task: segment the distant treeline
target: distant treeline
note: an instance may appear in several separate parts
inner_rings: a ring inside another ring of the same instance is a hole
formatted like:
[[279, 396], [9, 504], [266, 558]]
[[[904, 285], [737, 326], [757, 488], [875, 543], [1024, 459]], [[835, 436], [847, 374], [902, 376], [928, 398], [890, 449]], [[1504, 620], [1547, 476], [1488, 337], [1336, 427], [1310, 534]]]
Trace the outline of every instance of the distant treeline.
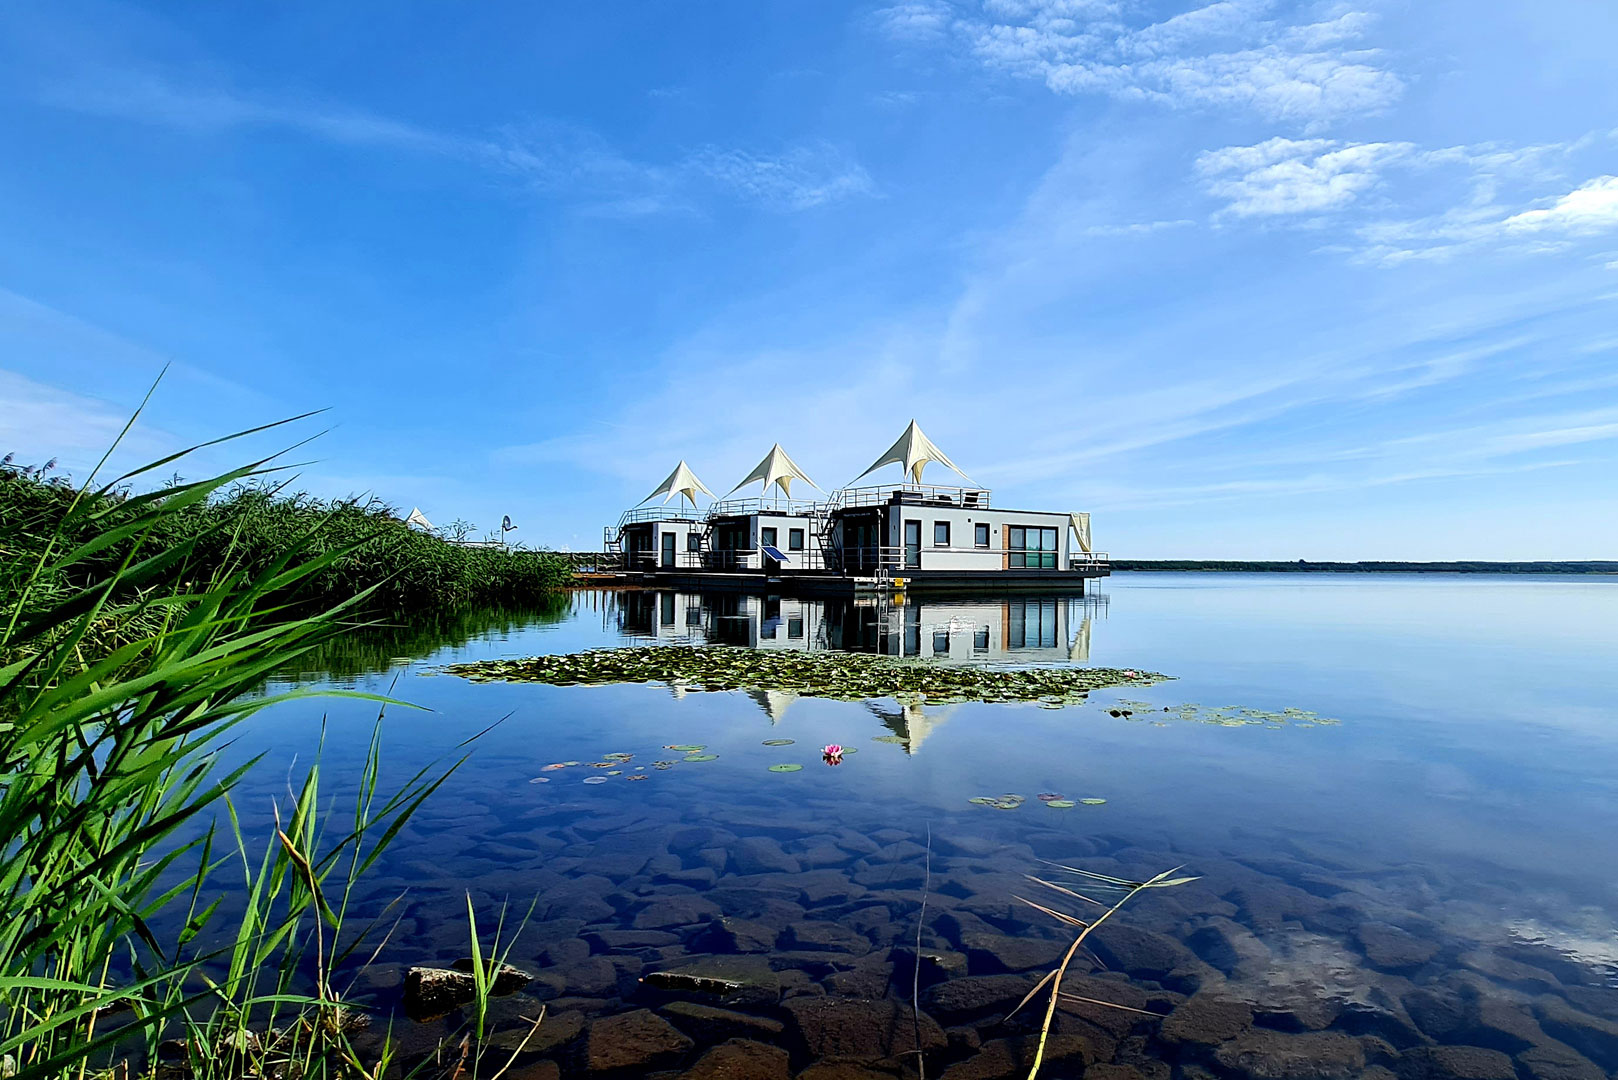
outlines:
[[1555, 574], [1618, 574], [1618, 560], [1500, 562], [1478, 561], [1416, 562], [1385, 561], [1335, 562], [1304, 561], [1176, 560], [1152, 560], [1112, 559], [1110, 568], [1120, 571], [1186, 571], [1296, 573], [1354, 573], [1377, 572], [1428, 573]]

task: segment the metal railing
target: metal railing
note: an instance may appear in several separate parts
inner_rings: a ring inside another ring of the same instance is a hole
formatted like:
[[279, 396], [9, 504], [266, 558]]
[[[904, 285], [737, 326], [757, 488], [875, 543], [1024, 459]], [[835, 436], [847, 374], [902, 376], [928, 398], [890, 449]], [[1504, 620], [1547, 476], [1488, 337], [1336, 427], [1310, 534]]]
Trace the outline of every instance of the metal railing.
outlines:
[[[625, 557], [628, 569], [645, 572], [677, 570], [692, 571], [758, 571], [764, 569], [764, 555], [761, 549], [724, 549], [698, 552], [676, 551], [672, 565], [668, 564], [659, 551], [638, 550]], [[821, 570], [826, 568], [826, 560], [818, 548], [796, 551], [782, 551], [789, 558], [779, 566], [784, 571]]]
[[[968, 554], [983, 557], [984, 567], [956, 567], [951, 569], [1040, 569], [1054, 571], [1064, 567], [1057, 552], [978, 547], [941, 547], [925, 545], [907, 548], [903, 545], [866, 545], [843, 548], [839, 555], [843, 572], [885, 571], [902, 575], [904, 570], [937, 569], [936, 562], [929, 567], [929, 558], [940, 554], [956, 556]], [[1076, 553], [1069, 556], [1065, 566], [1070, 571], [1105, 568], [1109, 562], [1108, 553]], [[1012, 556], [1020, 556], [1025, 565], [1008, 565]], [[1032, 559], [1050, 561], [1048, 565], [1029, 565]]]
[[824, 516], [830, 504], [820, 502], [788, 499], [773, 499], [766, 497], [751, 497], [715, 502], [708, 508], [706, 515], [709, 519], [727, 516], [749, 516], [755, 514], [775, 514], [813, 517]]
[[671, 521], [698, 522], [707, 517], [706, 512], [699, 511], [694, 508], [678, 507], [671, 509], [667, 507], [639, 507], [625, 511], [621, 516], [618, 523], [620, 529], [626, 525], [656, 521]]
[[905, 503], [973, 508], [987, 508], [990, 504], [990, 490], [944, 485], [923, 485], [906, 483], [844, 488], [833, 492], [828, 509], [839, 509], [853, 507], [886, 505], [895, 500]]
[[1106, 568], [1110, 563], [1110, 554], [1105, 552], [1092, 552], [1090, 553], [1075, 553], [1070, 555], [1068, 561], [1070, 570], [1078, 570], [1098, 568]]

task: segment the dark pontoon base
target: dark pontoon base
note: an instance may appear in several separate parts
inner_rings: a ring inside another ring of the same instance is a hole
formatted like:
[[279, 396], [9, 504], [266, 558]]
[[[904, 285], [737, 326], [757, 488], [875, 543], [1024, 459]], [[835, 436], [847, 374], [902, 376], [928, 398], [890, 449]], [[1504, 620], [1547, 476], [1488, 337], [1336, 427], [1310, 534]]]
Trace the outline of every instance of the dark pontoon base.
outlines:
[[[845, 596], [865, 592], [902, 591], [892, 582], [879, 588], [874, 578], [813, 571], [767, 574], [761, 571], [705, 572], [670, 570], [622, 573], [614, 576], [619, 583], [693, 591], [730, 591], [811, 596]], [[1108, 576], [1109, 569], [1094, 568], [1081, 571], [1037, 570], [962, 571], [918, 570], [895, 576], [906, 583], [901, 590], [907, 593], [939, 592], [962, 593], [1047, 593], [1084, 596], [1086, 579]]]

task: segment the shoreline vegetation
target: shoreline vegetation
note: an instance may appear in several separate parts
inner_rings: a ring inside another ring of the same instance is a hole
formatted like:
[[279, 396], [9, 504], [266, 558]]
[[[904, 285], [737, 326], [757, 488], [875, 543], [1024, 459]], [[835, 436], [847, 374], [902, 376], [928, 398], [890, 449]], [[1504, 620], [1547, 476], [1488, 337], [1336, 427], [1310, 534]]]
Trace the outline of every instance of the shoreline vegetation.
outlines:
[[1110, 564], [1113, 571], [1178, 571], [1288, 573], [1416, 573], [1511, 574], [1618, 575], [1618, 560], [1540, 561], [1497, 562], [1471, 560], [1430, 562], [1374, 561], [1340, 562], [1326, 561], [1167, 560], [1113, 559]]
[[[386, 928], [356, 925], [352, 890], [417, 810], [465, 759], [425, 768], [383, 791], [379, 716], [362, 769], [338, 786], [358, 789], [349, 821], [324, 796], [319, 751], [276, 802], [274, 829], [260, 841], [245, 833], [231, 794], [258, 759], [227, 768], [220, 759], [237, 723], [302, 691], [262, 692], [266, 679], [393, 611], [428, 617], [495, 593], [556, 593], [563, 561], [535, 553], [459, 548], [406, 530], [378, 503], [326, 502], [284, 492], [270, 458], [206, 479], [135, 492], [196, 446], [95, 487], [0, 462], [0, 852], [0, 1078], [170, 1077], [185, 1078], [382, 1076], [401, 1065], [388, 1033], [362, 1034], [365, 1016], [347, 1004], [347, 984]], [[476, 1002], [453, 1072], [475, 1078], [484, 1047], [481, 1005], [507, 949], [480, 950], [478, 926], [469, 922]], [[440, 1076], [431, 1053], [406, 1075]], [[318, 694], [391, 703], [374, 695], [325, 689]], [[216, 440], [212, 445], [281, 426], [273, 424]]]
[[446, 665], [444, 672], [474, 681], [536, 682], [562, 686], [657, 682], [692, 690], [713, 691], [742, 690], [786, 691], [809, 696], [855, 701], [888, 697], [939, 704], [970, 701], [1060, 704], [1082, 701], [1090, 691], [1107, 688], [1152, 686], [1170, 677], [1157, 673], [1103, 668], [1008, 668], [940, 664], [859, 653], [762, 651], [730, 646], [667, 646], [601, 649], [512, 660], [492, 660]]

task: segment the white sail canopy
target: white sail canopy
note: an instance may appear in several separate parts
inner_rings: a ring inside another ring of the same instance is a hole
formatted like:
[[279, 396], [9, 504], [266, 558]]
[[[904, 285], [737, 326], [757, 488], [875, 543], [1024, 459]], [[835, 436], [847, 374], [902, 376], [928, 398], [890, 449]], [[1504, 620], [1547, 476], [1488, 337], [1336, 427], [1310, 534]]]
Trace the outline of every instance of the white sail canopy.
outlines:
[[1086, 512], [1072, 512], [1070, 516], [1070, 524], [1080, 550], [1085, 553], [1092, 553], [1090, 514]]
[[416, 526], [428, 532], [436, 532], [436, 528], [431, 523], [422, 513], [419, 508], [413, 507], [410, 513], [404, 521], [407, 526]]
[[913, 418], [902, 435], [878, 460], [860, 474], [862, 477], [889, 463], [901, 464], [913, 483], [919, 484], [926, 464], [936, 462], [955, 472], [970, 483], [970, 479], [923, 433]]
[[697, 492], [701, 492], [714, 499], [713, 493], [695, 476], [683, 458], [660, 486], [640, 502], [644, 503], [661, 495], [665, 504], [676, 495], [682, 496], [695, 506]]
[[819, 488], [792, 460], [777, 442], [767, 455], [750, 474], [733, 488], [732, 492], [756, 481], [761, 481], [765, 492], [773, 484], [778, 486], [783, 494], [791, 497], [790, 486], [793, 479], [799, 479], [812, 487]]

